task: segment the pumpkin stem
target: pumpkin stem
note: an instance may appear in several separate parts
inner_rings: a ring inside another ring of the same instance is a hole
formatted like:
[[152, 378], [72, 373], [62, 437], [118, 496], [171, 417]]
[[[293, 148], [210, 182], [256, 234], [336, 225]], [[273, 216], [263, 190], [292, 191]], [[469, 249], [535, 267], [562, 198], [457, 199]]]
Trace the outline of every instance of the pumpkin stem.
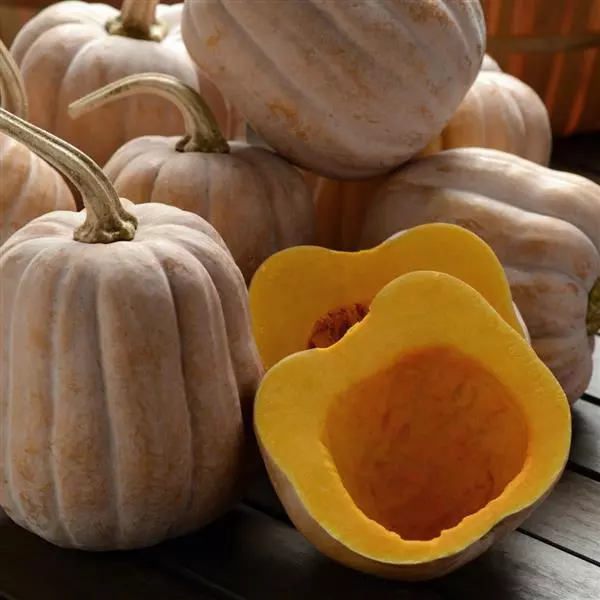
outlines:
[[74, 240], [87, 243], [109, 243], [121, 240], [133, 240], [137, 225], [137, 219], [125, 210], [115, 190], [101, 168], [86, 155], [71, 145], [57, 137], [0, 108], [0, 130], [24, 144], [64, 175], [80, 192], [86, 212], [86, 221], [74, 231]]
[[1, 107], [15, 115], [24, 119], [28, 119], [28, 105], [24, 82], [20, 70], [9, 51], [0, 39], [0, 93]]
[[588, 335], [595, 335], [600, 329], [600, 278], [596, 280], [596, 281], [590, 292], [588, 300], [588, 309], [586, 318], [586, 322]]
[[136, 39], [158, 42], [162, 41], [165, 37], [167, 33], [167, 25], [156, 20], [156, 7], [159, 0], [123, 0], [120, 14], [106, 23], [106, 29], [110, 35], [119, 35]]
[[69, 115], [74, 118], [114, 100], [141, 93], [149, 93], [163, 97], [170, 101], [179, 109], [184, 120], [185, 135], [176, 145], [176, 150], [182, 152], [229, 153], [229, 145], [220, 131], [219, 126], [210, 108], [197, 91], [172, 76], [158, 73], [143, 73], [129, 76], [107, 85], [85, 96], [70, 104], [68, 108]]

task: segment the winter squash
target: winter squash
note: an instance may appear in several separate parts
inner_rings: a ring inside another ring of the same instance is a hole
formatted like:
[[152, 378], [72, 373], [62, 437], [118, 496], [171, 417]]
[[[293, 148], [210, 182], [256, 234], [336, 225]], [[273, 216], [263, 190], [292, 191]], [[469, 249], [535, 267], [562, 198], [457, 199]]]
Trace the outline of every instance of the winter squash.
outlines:
[[423, 271], [405, 274], [386, 285], [372, 301], [369, 314], [336, 344], [328, 348], [298, 353], [272, 367], [260, 384], [255, 407], [255, 428], [267, 469], [277, 493], [294, 524], [319, 551], [352, 568], [390, 578], [413, 580], [437, 578], [472, 560], [519, 525], [544, 500], [562, 473], [569, 453], [571, 426], [569, 405], [559, 384], [525, 340], [471, 287], [448, 274]]
[[301, 247], [284, 250], [272, 256], [259, 268], [250, 286], [250, 305], [253, 331], [264, 366], [268, 369], [288, 355], [315, 347], [327, 347], [342, 338], [350, 327], [364, 318], [375, 295], [390, 281], [410, 271], [427, 270], [449, 273], [477, 289], [509, 324], [527, 338], [527, 333], [513, 305], [507, 281], [501, 265], [490, 248], [475, 235], [457, 226], [437, 224], [416, 227], [373, 249], [361, 252], [339, 252], [317, 247]]
[[70, 112], [75, 117], [115, 99], [142, 93], [161, 95], [178, 107], [184, 117], [185, 136], [181, 138], [150, 136], [137, 138], [127, 143], [114, 154], [104, 168], [119, 194], [136, 203], [150, 202], [160, 197], [180, 208], [194, 212], [208, 220], [220, 233], [248, 282], [257, 268], [271, 254], [286, 247], [314, 243], [315, 231], [314, 206], [308, 189], [297, 169], [270, 151], [241, 142], [226, 142], [209, 108], [197, 92], [170, 76], [149, 73], [124, 78], [85, 97], [71, 105]]
[[236, 496], [245, 472], [250, 446], [252, 402], [262, 371], [251, 332], [244, 279], [215, 229], [199, 216], [160, 203], [135, 205], [119, 197], [97, 165], [64, 142], [0, 110], [0, 129], [18, 138], [67, 174], [80, 191], [86, 207], [80, 213], [59, 211], [36, 218], [17, 232], [0, 248], [2, 352], [0, 379], [0, 502], [7, 515], [18, 524], [56, 545], [91, 550], [123, 549], [146, 546], [200, 527], [224, 511]]
[[[53, 210], [75, 210], [75, 201], [69, 188], [57, 171], [17, 140], [0, 132], [0, 245], [4, 243], [15, 231], [37, 216]], [[27, 99], [20, 73], [5, 45], [0, 40], [0, 97], [3, 108], [25, 119], [27, 118]]]
[[[543, 102], [531, 88], [513, 76], [500, 72], [498, 65], [486, 54], [482, 69], [457, 111], [441, 133], [435, 137], [419, 155], [424, 157], [444, 150], [461, 147], [487, 147], [512, 153], [546, 166], [551, 154], [552, 136], [548, 114]], [[317, 223], [317, 242], [327, 248], [349, 251], [358, 249], [360, 232], [368, 205], [381, 183], [387, 180], [388, 175], [357, 181], [340, 181], [305, 173], [305, 177], [312, 181]]]
[[543, 165], [548, 165], [551, 153], [552, 135], [549, 116], [544, 103], [533, 89], [512, 75], [492, 70], [482, 70], [479, 74], [457, 111], [440, 135], [436, 137], [421, 154], [428, 155], [444, 150], [462, 147], [485, 147], [509, 152]]
[[74, 1], [63, 1], [47, 7], [26, 23], [14, 40], [11, 51], [21, 69], [30, 101], [30, 119], [32, 123], [64, 139], [79, 148], [101, 165], [127, 140], [146, 134], [174, 135], [182, 129], [180, 114], [172, 104], [159, 97], [139, 97], [120, 101], [76, 122], [70, 119], [67, 113], [68, 104], [82, 96], [124, 76], [151, 70], [170, 74], [191, 86], [199, 88], [224, 129], [238, 127], [230, 107], [207, 77], [199, 72], [189, 57], [181, 40], [180, 30], [181, 4], [172, 6], [160, 5], [157, 0], [123, 0], [121, 12], [109, 5]]
[[534, 349], [559, 380], [572, 403], [587, 389], [591, 377], [594, 334], [600, 327], [600, 186], [578, 175], [551, 170], [511, 154], [489, 149], [465, 148], [446, 151], [436, 155], [416, 160], [398, 171], [381, 186], [366, 211], [360, 242], [362, 249], [375, 246], [396, 232], [424, 223], [437, 222], [454, 223], [473, 231], [490, 245], [504, 266], [511, 286], [512, 294], [530, 333]]
[[185, 2], [181, 34], [191, 56], [241, 112], [267, 144], [299, 166], [330, 178], [361, 179], [388, 172], [421, 151], [451, 118], [476, 77], [484, 55], [485, 35], [482, 10], [478, 1], [433, 0], [419, 3], [402, 0], [376, 0], [372, 2], [323, 2], [319, 0], [288, 2]]

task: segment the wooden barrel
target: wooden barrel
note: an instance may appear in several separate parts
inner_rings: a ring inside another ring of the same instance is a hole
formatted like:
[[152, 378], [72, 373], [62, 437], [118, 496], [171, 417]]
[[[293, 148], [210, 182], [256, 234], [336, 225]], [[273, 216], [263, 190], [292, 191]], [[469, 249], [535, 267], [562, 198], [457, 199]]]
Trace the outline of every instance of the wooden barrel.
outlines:
[[518, 77], [532, 87], [544, 101], [550, 115], [553, 131], [556, 135], [567, 135], [577, 132], [600, 130], [600, 0], [481, 0], [485, 12], [488, 38], [487, 51], [499, 64], [502, 70]]

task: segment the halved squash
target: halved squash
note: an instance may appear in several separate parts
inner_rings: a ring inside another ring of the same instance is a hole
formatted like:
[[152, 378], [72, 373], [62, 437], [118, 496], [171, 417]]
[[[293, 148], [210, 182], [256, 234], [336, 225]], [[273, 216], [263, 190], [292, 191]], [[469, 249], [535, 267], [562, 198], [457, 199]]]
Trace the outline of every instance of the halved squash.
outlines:
[[472, 287], [447, 274], [421, 270], [401, 276], [384, 287], [372, 302], [370, 313], [339, 342], [328, 348], [300, 352], [281, 361], [265, 375], [258, 392], [254, 413], [256, 434], [274, 487], [294, 524], [317, 549], [343, 564], [372, 574], [399, 579], [428, 579], [446, 574], [484, 552], [491, 544], [516, 528], [548, 494], [564, 469], [570, 445], [570, 413], [568, 401], [556, 379], [523, 338]]
[[265, 369], [269, 368], [287, 355], [313, 347], [325, 347], [339, 340], [351, 326], [367, 314], [371, 301], [381, 288], [397, 277], [411, 271], [426, 270], [440, 271], [455, 276], [478, 290], [509, 324], [528, 339], [527, 331], [512, 300], [508, 283], [501, 265], [490, 247], [477, 236], [456, 225], [435, 223], [421, 225], [406, 231], [372, 249], [356, 252], [341, 252], [314, 246], [305, 246], [286, 249], [274, 254], [259, 267], [250, 285], [250, 305], [253, 331]]

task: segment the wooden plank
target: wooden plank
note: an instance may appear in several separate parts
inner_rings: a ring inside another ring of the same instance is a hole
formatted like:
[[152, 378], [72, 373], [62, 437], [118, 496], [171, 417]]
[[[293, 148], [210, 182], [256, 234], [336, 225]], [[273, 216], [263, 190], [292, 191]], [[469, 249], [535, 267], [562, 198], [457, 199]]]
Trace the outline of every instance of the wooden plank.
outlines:
[[567, 470], [551, 495], [524, 524], [521, 529], [596, 563], [600, 568], [600, 482]]
[[600, 598], [600, 568], [519, 532], [514, 533], [471, 564], [444, 578], [418, 584], [385, 581], [355, 572], [338, 565], [315, 550], [302, 535], [289, 525], [251, 508], [241, 507], [200, 533], [176, 543], [168, 543], [147, 551], [160, 565], [188, 579], [212, 582], [248, 600], [263, 600], [267, 598], [281, 598], [287, 600], [329, 600], [334, 597], [349, 600], [364, 600], [371, 597], [380, 600], [423, 600], [479, 598], [484, 591], [487, 600], [589, 600]]
[[15, 600], [214, 600], [214, 596], [188, 581], [183, 581], [146, 563], [135, 553], [90, 553], [64, 550], [51, 545], [18, 527], [6, 519], [0, 525], [0, 592]]
[[582, 398], [573, 407], [573, 420], [572, 424], [573, 430], [572, 443], [570, 455], [570, 462], [573, 467], [583, 469], [585, 474], [600, 481], [600, 407]]

